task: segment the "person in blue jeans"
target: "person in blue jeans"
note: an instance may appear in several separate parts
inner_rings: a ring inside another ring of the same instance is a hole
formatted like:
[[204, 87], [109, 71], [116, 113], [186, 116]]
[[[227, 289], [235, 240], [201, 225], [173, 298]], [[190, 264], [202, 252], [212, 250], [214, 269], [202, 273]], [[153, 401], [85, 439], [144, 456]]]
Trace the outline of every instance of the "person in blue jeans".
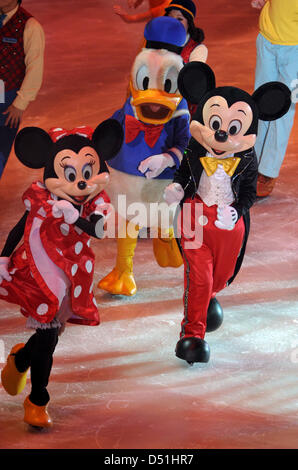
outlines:
[[[255, 8], [262, 8], [259, 19], [259, 27], [260, 31], [256, 41], [257, 52], [255, 76], [255, 90], [264, 83], [270, 81], [281, 81], [293, 90], [298, 87], [298, 0], [285, 1], [281, 0], [255, 0], [250, 3]], [[270, 195], [275, 185], [285, 156], [290, 135], [294, 120], [295, 110], [295, 103], [293, 99], [289, 112], [278, 120], [271, 122], [260, 121], [255, 149], [259, 161], [257, 193], [257, 197], [265, 197]]]
[[21, 7], [22, 0], [0, 0], [0, 179], [7, 161], [24, 112], [27, 108], [30, 102], [35, 99], [42, 83], [44, 54], [44, 33], [40, 24], [31, 14]]

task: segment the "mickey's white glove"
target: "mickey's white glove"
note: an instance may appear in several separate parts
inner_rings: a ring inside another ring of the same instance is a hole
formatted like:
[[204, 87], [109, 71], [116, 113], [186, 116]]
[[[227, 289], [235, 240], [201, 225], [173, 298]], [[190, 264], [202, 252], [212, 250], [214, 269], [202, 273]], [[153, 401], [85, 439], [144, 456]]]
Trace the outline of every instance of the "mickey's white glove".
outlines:
[[56, 201], [50, 200], [46, 201], [51, 205], [52, 205], [52, 215], [56, 218], [64, 217], [64, 221], [68, 224], [74, 224], [77, 220], [79, 217], [79, 212], [69, 201], [63, 200]]
[[167, 167], [174, 167], [175, 163], [172, 157], [169, 154], [165, 153], [151, 156], [142, 161], [139, 166], [138, 170], [145, 175], [147, 179], [151, 179], [156, 177], [160, 175]]
[[238, 213], [237, 213], [236, 209], [230, 206], [226, 206], [224, 207], [218, 207], [217, 210], [217, 219], [214, 223], [216, 227], [220, 229], [227, 230], [233, 230], [237, 221], [238, 217]]
[[0, 286], [3, 280], [5, 280], [9, 282], [13, 279], [12, 278], [9, 274], [8, 270], [8, 266], [10, 258], [8, 257], [0, 257]]
[[171, 183], [170, 185], [165, 188], [163, 196], [164, 200], [166, 201], [168, 205], [170, 205], [174, 203], [178, 203], [183, 199], [184, 195], [184, 191], [182, 187], [179, 183]]

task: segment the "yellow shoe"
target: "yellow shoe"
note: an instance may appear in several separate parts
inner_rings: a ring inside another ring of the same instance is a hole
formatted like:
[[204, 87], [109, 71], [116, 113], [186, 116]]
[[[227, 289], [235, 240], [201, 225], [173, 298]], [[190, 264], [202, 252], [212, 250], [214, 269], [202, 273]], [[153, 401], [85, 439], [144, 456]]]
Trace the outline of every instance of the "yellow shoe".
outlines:
[[98, 287], [112, 294], [117, 295], [123, 295], [130, 296], [134, 295], [137, 291], [136, 285], [133, 274], [134, 273], [125, 271], [121, 273], [117, 268], [114, 268], [111, 273], [106, 276], [98, 283]]
[[3, 387], [9, 395], [13, 396], [18, 394], [22, 392], [26, 384], [28, 368], [25, 372], [21, 373], [16, 369], [14, 355], [21, 349], [25, 346], [24, 342], [16, 345], [12, 348], [10, 353], [7, 359], [6, 365], [4, 367], [1, 372], [1, 379]]
[[24, 402], [24, 408], [25, 412], [24, 417], [24, 422], [32, 426], [42, 428], [46, 427], [47, 428], [51, 427], [53, 424], [52, 420], [47, 410], [47, 405], [43, 406], [38, 406], [33, 404], [30, 400], [28, 395]]
[[183, 263], [183, 259], [180, 252], [177, 242], [175, 238], [153, 238], [153, 249], [155, 258], [160, 267], [172, 267], [176, 268], [180, 267]]

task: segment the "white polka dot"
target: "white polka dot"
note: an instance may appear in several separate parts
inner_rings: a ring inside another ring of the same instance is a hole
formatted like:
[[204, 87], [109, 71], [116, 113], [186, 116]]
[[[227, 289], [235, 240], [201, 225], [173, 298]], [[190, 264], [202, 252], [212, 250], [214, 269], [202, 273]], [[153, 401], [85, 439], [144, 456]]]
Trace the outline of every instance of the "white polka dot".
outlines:
[[94, 296], [93, 301], [94, 304], [97, 308], [98, 306], [97, 302]]
[[104, 201], [102, 197], [98, 198], [95, 202], [96, 205], [99, 205], [104, 203]]
[[60, 250], [62, 249], [56, 248], [56, 251], [62, 256], [63, 256], [63, 252]]
[[30, 274], [33, 279], [34, 277], [34, 276], [32, 272], [30, 270]]
[[63, 235], [66, 236], [69, 234], [69, 229], [70, 229], [68, 224], [64, 223], [60, 225], [60, 230]]
[[25, 198], [24, 203], [26, 208], [30, 211], [31, 209], [31, 204], [30, 200], [26, 199]]
[[198, 220], [200, 225], [203, 226], [207, 225], [208, 223], [208, 219], [205, 215], [201, 215]]
[[87, 246], [90, 247], [91, 241], [90, 237], [87, 243]]
[[38, 210], [37, 214], [43, 216], [41, 217], [46, 217], [46, 213], [43, 207], [42, 207]]
[[0, 288], [0, 295], [7, 296], [8, 296], [8, 292], [5, 288], [1, 287]]
[[51, 198], [54, 200], [58, 200], [58, 196], [54, 195], [56, 194], [51, 193]]
[[22, 259], [26, 260], [27, 258], [26, 252], [24, 250], [21, 257], [22, 257]]
[[75, 227], [75, 230], [80, 236], [83, 232], [83, 230], [76, 226]]
[[78, 265], [76, 264], [74, 264], [71, 269], [72, 276], [76, 276], [75, 275], [78, 269]]
[[77, 286], [74, 290], [74, 297], [76, 298], [80, 296], [78, 295], [80, 295], [82, 291], [82, 287], [81, 286]]
[[91, 284], [89, 291], [90, 295], [92, 293], [94, 285], [94, 280]]
[[42, 183], [41, 182], [37, 182], [37, 186], [42, 189], [46, 188], [44, 187], [46, 186]]
[[17, 268], [15, 268], [9, 272], [10, 275], [14, 275], [17, 270]]
[[75, 246], [75, 252], [77, 255], [81, 252], [83, 247], [83, 243], [81, 242], [77, 242]]
[[48, 311], [48, 305], [46, 304], [40, 304], [38, 308], [37, 309], [37, 313], [40, 315], [45, 315]]
[[92, 269], [93, 269], [93, 265], [92, 261], [88, 260], [85, 264], [86, 271], [89, 273], [91, 273]]

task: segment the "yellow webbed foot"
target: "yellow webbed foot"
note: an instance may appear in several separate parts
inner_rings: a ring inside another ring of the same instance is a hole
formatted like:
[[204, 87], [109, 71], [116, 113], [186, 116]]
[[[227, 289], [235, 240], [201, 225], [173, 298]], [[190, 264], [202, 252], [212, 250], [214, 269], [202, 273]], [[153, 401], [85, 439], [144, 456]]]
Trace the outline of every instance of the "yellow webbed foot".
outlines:
[[177, 242], [175, 238], [154, 238], [153, 241], [153, 249], [155, 258], [160, 267], [172, 267], [176, 268], [180, 267], [183, 263], [183, 259], [180, 252]]
[[19, 372], [16, 367], [14, 355], [21, 349], [26, 345], [23, 342], [14, 346], [11, 350], [9, 355], [7, 359], [6, 365], [4, 367], [1, 372], [1, 381], [4, 388], [8, 394], [13, 396], [21, 393], [26, 385], [28, 368], [25, 372]]
[[117, 295], [123, 295], [130, 296], [134, 295], [137, 291], [137, 289], [133, 274], [132, 272], [125, 271], [121, 273], [117, 268], [115, 268], [98, 283], [98, 287], [112, 294]]

